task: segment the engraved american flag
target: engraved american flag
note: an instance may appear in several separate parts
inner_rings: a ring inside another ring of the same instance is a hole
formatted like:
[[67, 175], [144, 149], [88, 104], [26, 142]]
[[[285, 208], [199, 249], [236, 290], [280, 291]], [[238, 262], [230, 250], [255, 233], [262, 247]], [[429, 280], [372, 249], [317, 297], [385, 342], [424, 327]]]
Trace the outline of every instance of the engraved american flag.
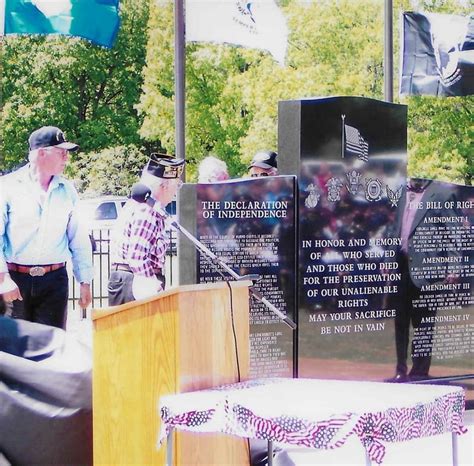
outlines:
[[344, 124], [345, 132], [345, 150], [350, 153], [358, 156], [362, 160], [366, 162], [368, 161], [368, 151], [369, 145], [361, 135], [358, 129], [348, 125]]

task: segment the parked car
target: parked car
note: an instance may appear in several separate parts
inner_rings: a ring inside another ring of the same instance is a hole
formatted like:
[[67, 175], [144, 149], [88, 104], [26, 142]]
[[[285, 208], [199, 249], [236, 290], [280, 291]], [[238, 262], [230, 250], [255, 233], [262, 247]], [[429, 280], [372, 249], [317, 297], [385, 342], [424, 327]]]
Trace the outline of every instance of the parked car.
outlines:
[[105, 229], [110, 229], [114, 224], [118, 217], [120, 211], [126, 203], [127, 199], [125, 196], [102, 196], [102, 197], [90, 199], [81, 199], [79, 205], [79, 210], [81, 217], [81, 219], [87, 223], [90, 230]]
[[[97, 198], [85, 199], [80, 200], [79, 211], [82, 221], [88, 225], [91, 240], [94, 250], [100, 252], [108, 252], [110, 237], [109, 232], [114, 225], [120, 213], [128, 198], [124, 196], [102, 196]], [[175, 231], [167, 231], [170, 238], [170, 253], [176, 253], [176, 241], [177, 235]], [[176, 217], [176, 202], [174, 201], [165, 208], [167, 212], [174, 220]]]

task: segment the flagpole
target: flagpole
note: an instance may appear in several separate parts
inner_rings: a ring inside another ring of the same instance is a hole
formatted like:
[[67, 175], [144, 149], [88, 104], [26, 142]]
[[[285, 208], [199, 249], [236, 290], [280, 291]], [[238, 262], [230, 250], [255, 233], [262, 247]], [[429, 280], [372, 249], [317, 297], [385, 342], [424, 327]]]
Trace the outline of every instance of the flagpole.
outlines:
[[[3, 115], [3, 87], [1, 83], [3, 75], [3, 50], [4, 44], [3, 46], [5, 27], [5, 11], [6, 7], [5, 0], [0, 0], [0, 121], [2, 121]], [[3, 142], [0, 138], [0, 145], [3, 145]]]
[[5, 0], [0, 0], [0, 38], [4, 35], [5, 29], [5, 10], [6, 6], [5, 4]]
[[384, 7], [384, 99], [389, 102], [393, 102], [393, 0], [385, 0]]
[[341, 148], [341, 154], [342, 158], [344, 158], [345, 150], [344, 138], [345, 126], [345, 115], [341, 114], [342, 124], [342, 130], [341, 137], [342, 135]]
[[175, 137], [176, 157], [186, 159], [185, 150], [185, 41], [184, 0], [175, 0], [175, 56], [174, 54], [175, 62], [174, 70], [175, 84]]

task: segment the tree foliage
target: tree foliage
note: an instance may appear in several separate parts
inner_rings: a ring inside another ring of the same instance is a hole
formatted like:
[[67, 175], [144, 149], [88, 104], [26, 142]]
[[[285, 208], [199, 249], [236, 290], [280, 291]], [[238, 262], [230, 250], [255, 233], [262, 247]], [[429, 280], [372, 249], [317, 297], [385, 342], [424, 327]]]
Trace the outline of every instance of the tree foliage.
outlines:
[[[42, 124], [54, 124], [66, 130], [68, 137], [79, 142], [82, 149], [72, 165], [72, 172], [89, 192], [116, 193], [128, 188], [149, 152], [161, 149], [173, 155], [175, 145], [174, 98], [174, 37], [173, 0], [122, 0], [122, 24], [117, 43], [112, 50], [102, 49], [80, 39], [47, 37], [6, 37], [2, 47], [2, 106], [0, 134], [2, 140], [0, 169], [12, 168], [26, 157], [28, 133]], [[259, 149], [277, 149], [278, 102], [282, 100], [337, 95], [355, 95], [383, 99], [383, 2], [379, 0], [282, 0], [277, 1], [287, 19], [290, 34], [286, 65], [280, 67], [267, 52], [226, 45], [186, 44], [186, 150], [188, 162], [188, 180], [195, 180], [197, 163], [209, 153], [226, 160], [232, 176], [242, 176], [252, 155]], [[449, 98], [411, 97], [398, 100], [409, 107], [409, 174], [471, 184], [474, 162], [470, 148], [472, 137], [472, 98]], [[460, 0], [394, 0], [394, 75], [398, 70], [399, 12], [414, 9], [446, 13], [469, 14], [467, 2]]]
[[[278, 101], [313, 96], [338, 95], [366, 95], [380, 98], [382, 90], [382, 14], [378, 2], [373, 0], [300, 2], [288, 0], [283, 7], [291, 31], [286, 67], [280, 66], [265, 52], [224, 45], [200, 44], [187, 44], [186, 52], [186, 150], [192, 179], [197, 163], [209, 153], [216, 154], [228, 163], [232, 176], [241, 175], [250, 159], [257, 150], [268, 148], [274, 149], [277, 145], [277, 119]], [[171, 2], [156, 2], [151, 11], [147, 65], [144, 72], [144, 91], [138, 108], [145, 118], [140, 134], [148, 140], [160, 140], [170, 153], [174, 150], [174, 92], [170, 66], [173, 62], [173, 19]]]
[[97, 152], [89, 152], [83, 155], [83, 157], [74, 162], [74, 172], [80, 183], [78, 187], [85, 197], [94, 197], [102, 194], [129, 195], [131, 185], [138, 181], [142, 167], [144, 166], [148, 159], [144, 149], [133, 145], [111, 147]]
[[3, 168], [13, 167], [26, 158], [27, 139], [30, 132], [40, 126], [49, 124], [61, 127], [66, 133], [68, 138], [79, 143], [83, 154], [122, 144], [140, 144], [139, 129], [141, 122], [134, 107], [141, 93], [142, 71], [145, 61], [147, 35], [148, 3], [141, 0], [123, 0], [121, 12], [122, 25], [115, 46], [111, 49], [106, 49], [77, 38], [58, 36], [6, 36], [3, 42], [2, 92], [3, 96], [1, 122], [2, 147], [1, 152]]
[[[233, 176], [242, 174], [248, 161], [258, 149], [277, 147], [277, 110], [279, 100], [336, 95], [357, 95], [383, 99], [383, 2], [376, 0], [323, 0], [313, 1], [287, 0], [280, 3], [288, 22], [290, 33], [286, 67], [281, 67], [265, 52], [236, 47], [207, 44], [188, 44], [186, 50], [186, 151], [192, 180], [197, 162], [211, 152], [227, 161]], [[403, 100], [409, 107], [409, 171], [412, 176], [422, 176], [469, 182], [472, 175], [472, 164], [467, 146], [472, 99], [432, 99], [423, 97]], [[141, 133], [148, 140], [160, 140], [169, 152], [174, 152], [174, 137], [173, 40], [173, 14], [171, 2], [161, 1], [155, 4], [151, 13], [147, 65], [144, 72], [145, 85], [139, 108], [144, 117]], [[455, 0], [429, 0], [423, 1], [395, 0], [394, 5], [394, 18], [398, 18], [401, 11], [413, 9], [413, 4], [422, 10], [466, 14], [468, 8]], [[395, 20], [394, 34], [395, 50], [398, 51], [398, 21]], [[396, 76], [399, 61], [397, 51], [394, 58]]]
[[419, 177], [442, 180], [472, 185], [474, 178], [474, 159], [472, 145], [474, 131], [473, 116], [473, 106], [474, 100], [472, 96], [441, 99], [420, 96], [407, 99], [409, 111], [409, 148], [411, 156], [409, 160], [409, 172]]

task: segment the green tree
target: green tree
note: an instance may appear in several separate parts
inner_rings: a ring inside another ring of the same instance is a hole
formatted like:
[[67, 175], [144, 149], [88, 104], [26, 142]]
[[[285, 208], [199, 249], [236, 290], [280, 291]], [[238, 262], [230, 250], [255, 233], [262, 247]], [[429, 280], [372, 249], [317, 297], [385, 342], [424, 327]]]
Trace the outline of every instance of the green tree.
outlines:
[[[237, 47], [206, 44], [187, 44], [186, 51], [186, 147], [190, 175], [193, 180], [197, 162], [211, 152], [226, 160], [233, 176], [241, 175], [253, 154], [261, 148], [277, 148], [277, 118], [278, 100], [339, 94], [356, 94], [380, 97], [382, 86], [382, 12], [376, 2], [368, 0], [360, 2], [323, 0], [316, 2], [299, 2], [289, 0], [284, 8], [291, 32], [286, 66], [282, 67], [266, 52]], [[159, 140], [169, 153], [174, 151], [174, 96], [172, 68], [173, 58], [173, 4], [163, 1], [155, 4], [151, 10], [147, 65], [144, 71], [144, 91], [138, 108], [144, 117], [141, 133], [148, 141]], [[348, 36], [352, 39], [347, 49]]]
[[[193, 180], [197, 164], [207, 153], [214, 153], [227, 161], [234, 176], [242, 174], [248, 161], [258, 149], [277, 147], [277, 108], [280, 100], [333, 95], [357, 95], [383, 99], [383, 2], [379, 0], [322, 0], [314, 1], [287, 0], [279, 2], [286, 17], [290, 32], [286, 66], [280, 67], [268, 53], [244, 48], [206, 44], [186, 44], [187, 117], [186, 146], [190, 176]], [[472, 101], [468, 98], [455, 103], [452, 99], [437, 100], [421, 98], [401, 100], [409, 105], [409, 171], [412, 176], [428, 176], [468, 182], [473, 163], [462, 140], [467, 142]], [[154, 4], [151, 14], [147, 66], [144, 71], [144, 91], [138, 108], [144, 117], [141, 133], [148, 141], [161, 141], [168, 152], [174, 152], [173, 28], [173, 4], [167, 0]], [[398, 18], [401, 11], [417, 8], [435, 12], [467, 14], [467, 6], [456, 0], [395, 0], [394, 5], [395, 77], [398, 70]], [[430, 124], [423, 120], [428, 105], [433, 119], [438, 113], [442, 124]], [[440, 167], [447, 167], [447, 160], [453, 160], [452, 169], [442, 171]], [[458, 102], [463, 102], [461, 113]]]
[[[206, 155], [213, 153], [227, 161], [231, 174], [236, 175], [243, 169], [239, 156], [239, 139], [245, 134], [248, 127], [248, 115], [242, 104], [240, 93], [227, 92], [227, 81], [240, 72], [245, 63], [239, 52], [232, 48], [221, 46], [202, 47], [188, 44], [186, 52], [186, 90], [187, 94], [186, 111], [186, 148], [188, 164], [187, 173], [194, 179], [197, 163]], [[144, 118], [140, 134], [149, 141], [160, 141], [166, 152], [173, 154], [175, 145], [174, 114], [174, 67], [173, 4], [169, 2], [156, 2], [151, 8], [149, 28], [150, 30], [147, 54], [147, 65], [144, 70], [144, 79], [143, 94], [138, 108]]]
[[[79, 142], [83, 150], [76, 158], [71, 170], [88, 189], [120, 190], [120, 185], [111, 185], [93, 165], [104, 166], [88, 152], [98, 155], [117, 145], [117, 153], [130, 155], [138, 168], [138, 155], [153, 150], [174, 152], [174, 71], [173, 3], [169, 0], [122, 0], [122, 24], [117, 43], [112, 50], [102, 49], [79, 39], [46, 37], [11, 37], [4, 39], [2, 50], [2, 105], [0, 136], [2, 140], [0, 169], [11, 168], [25, 158], [27, 137], [31, 130], [43, 124], [55, 124], [66, 130], [68, 137]], [[286, 66], [279, 66], [267, 52], [236, 47], [205, 44], [186, 44], [187, 75], [186, 142], [189, 180], [194, 180], [198, 162], [210, 152], [226, 160], [232, 176], [242, 175], [252, 154], [263, 148], [275, 149], [277, 145], [277, 113], [279, 100], [336, 95], [358, 95], [381, 99], [383, 82], [383, 2], [379, 0], [321, 0], [310, 2], [298, 0], [280, 0], [280, 5], [287, 19], [290, 32]], [[469, 145], [472, 134], [472, 98], [438, 99], [421, 97], [401, 99], [409, 106], [409, 170], [411, 175], [472, 183], [473, 163]], [[445, 13], [468, 13], [467, 5], [457, 0], [395, 0], [395, 19], [400, 11], [416, 8]], [[398, 21], [395, 21], [395, 76], [398, 61]], [[122, 181], [120, 174], [109, 178]], [[83, 160], [87, 160], [89, 170], [85, 170]]]
[[134, 107], [139, 99], [142, 83], [142, 69], [145, 62], [147, 35], [148, 3], [141, 0], [123, 0], [121, 11], [122, 23], [116, 44], [111, 50], [93, 45], [84, 40], [76, 38], [48, 36], [7, 36], [3, 42], [3, 69], [2, 77], [3, 111], [1, 116], [2, 158], [1, 162], [2, 168], [11, 168], [26, 158], [27, 149], [27, 137], [32, 130], [44, 124], [56, 125], [66, 131], [68, 138], [79, 143], [84, 153], [122, 144], [141, 144], [141, 139], [138, 133], [141, 121]]
[[472, 143], [474, 131], [473, 117], [474, 101], [473, 97], [439, 98], [422, 96], [408, 98], [409, 118], [409, 162], [408, 169], [411, 176], [449, 181], [469, 185], [473, 185], [474, 175], [474, 160], [472, 148]]
[[80, 183], [78, 187], [85, 197], [93, 197], [104, 194], [124, 195], [128, 195], [130, 190], [130, 186], [138, 180], [140, 175], [141, 170], [147, 161], [148, 157], [145, 153], [144, 149], [133, 145], [117, 146], [109, 148], [96, 152], [89, 152], [74, 163], [74, 172]]
[[[408, 147], [409, 151], [408, 172], [410, 176], [448, 181], [469, 185], [473, 185], [474, 167], [474, 158], [472, 154], [472, 138], [474, 131], [473, 119], [474, 101], [473, 96], [461, 97], [438, 98], [429, 96], [405, 96], [399, 101], [408, 105], [409, 120], [408, 125]], [[417, 10], [440, 13], [466, 15], [470, 13], [467, 3], [456, 0], [422, 0], [415, 2], [403, 0], [398, 2], [399, 8], [405, 10], [414, 10], [410, 7], [413, 2]]]

